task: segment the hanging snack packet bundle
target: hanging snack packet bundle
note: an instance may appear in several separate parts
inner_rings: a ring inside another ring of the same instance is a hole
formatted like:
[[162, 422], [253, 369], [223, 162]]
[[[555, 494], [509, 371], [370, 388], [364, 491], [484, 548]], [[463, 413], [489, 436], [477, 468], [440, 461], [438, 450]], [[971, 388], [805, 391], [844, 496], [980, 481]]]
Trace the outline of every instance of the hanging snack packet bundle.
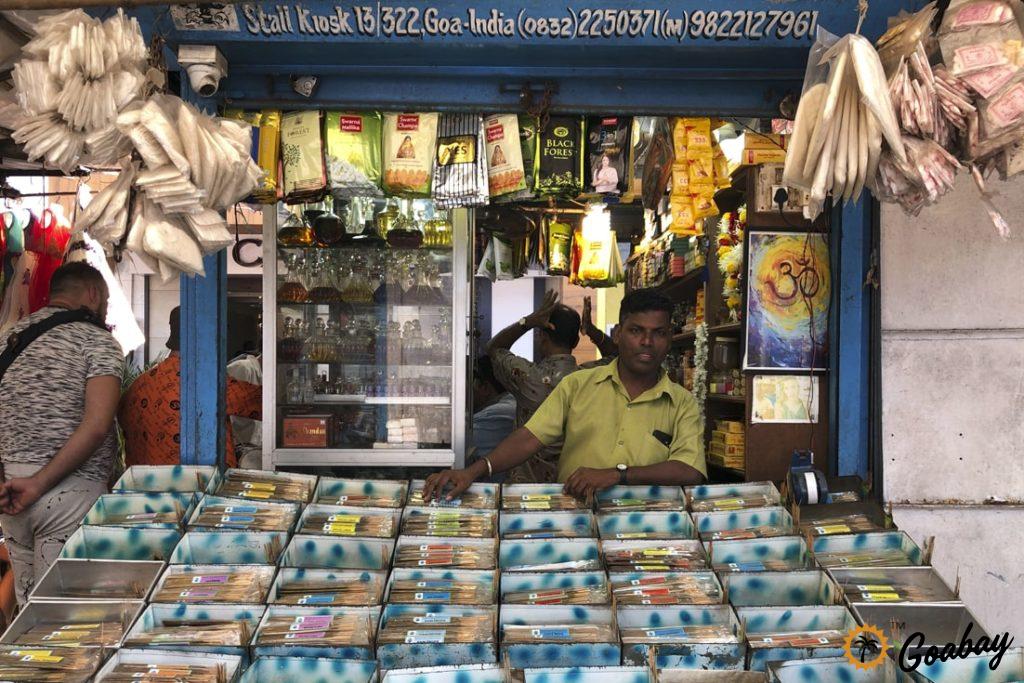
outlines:
[[381, 196], [380, 184], [381, 178], [381, 116], [377, 113], [349, 113], [330, 111], [325, 114], [324, 125], [324, 136], [326, 143], [326, 158], [330, 193], [335, 197], [346, 199], [359, 196]]
[[264, 174], [263, 178], [258, 188], [251, 195], [252, 200], [264, 204], [274, 203], [280, 199], [280, 187], [278, 182], [280, 174], [280, 139], [281, 111], [274, 109], [247, 112], [240, 109], [227, 109], [224, 113], [224, 118], [243, 121], [252, 127], [251, 155]]
[[326, 186], [326, 181], [320, 125], [321, 111], [299, 111], [287, 114], [282, 117], [281, 131], [285, 202], [291, 204], [319, 201], [323, 196]]
[[588, 192], [604, 195], [621, 195], [629, 189], [629, 180], [627, 168], [631, 137], [631, 121], [630, 117], [612, 116], [598, 116], [589, 118], [587, 128], [587, 156], [590, 170]]
[[536, 160], [537, 176], [537, 194], [544, 196], [575, 198], [583, 191], [583, 121], [580, 117], [566, 116], [551, 116], [548, 121], [547, 128], [538, 135], [538, 148]]
[[660, 117], [639, 116], [633, 118], [630, 135], [630, 146], [627, 167], [627, 177], [628, 187], [624, 201], [631, 201], [642, 194], [642, 182], [645, 163], [651, 149], [656, 129], [664, 119]]
[[524, 170], [524, 162], [520, 145], [519, 123], [517, 115], [490, 115], [484, 122], [488, 171], [489, 192], [491, 199], [519, 193], [526, 189], [526, 180]]
[[434, 171], [433, 197], [439, 207], [448, 208], [486, 205], [488, 200], [487, 182], [487, 163], [483, 138], [483, 121], [479, 114], [452, 114], [442, 114], [438, 126], [437, 152]]
[[682, 236], [698, 236], [703, 234], [703, 219], [716, 215], [717, 208], [713, 201], [714, 193], [724, 179], [716, 177], [715, 142], [711, 132], [712, 127], [710, 118], [677, 118], [673, 123], [673, 141], [675, 156], [670, 203], [672, 219], [671, 228], [674, 234]]
[[383, 187], [388, 194], [405, 197], [430, 197], [431, 182], [438, 124], [438, 113], [397, 113], [385, 115], [383, 125], [383, 154], [384, 168]]
[[547, 275], [567, 276], [571, 274], [571, 257], [573, 233], [573, 227], [559, 219], [549, 219], [547, 225]]

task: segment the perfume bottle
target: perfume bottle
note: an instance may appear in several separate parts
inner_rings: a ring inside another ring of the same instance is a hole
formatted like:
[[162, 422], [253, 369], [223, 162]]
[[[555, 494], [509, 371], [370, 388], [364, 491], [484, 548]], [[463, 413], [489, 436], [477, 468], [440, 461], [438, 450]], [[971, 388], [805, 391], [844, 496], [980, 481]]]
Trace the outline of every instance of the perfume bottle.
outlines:
[[308, 222], [289, 209], [289, 215], [278, 231], [278, 245], [286, 247], [307, 247], [314, 244], [314, 238], [313, 233]]
[[377, 232], [381, 238], [386, 238], [389, 231], [395, 227], [401, 215], [401, 212], [397, 201], [394, 197], [388, 200], [384, 210], [376, 216], [376, 222]]

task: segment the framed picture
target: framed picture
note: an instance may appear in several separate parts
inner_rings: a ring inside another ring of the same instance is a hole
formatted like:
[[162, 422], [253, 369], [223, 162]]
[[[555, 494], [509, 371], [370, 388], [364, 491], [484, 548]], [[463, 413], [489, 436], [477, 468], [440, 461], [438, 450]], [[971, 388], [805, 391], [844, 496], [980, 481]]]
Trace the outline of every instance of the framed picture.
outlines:
[[751, 410], [751, 423], [800, 424], [817, 423], [819, 419], [819, 377], [804, 375], [758, 375], [753, 377], [753, 400]]
[[749, 243], [745, 370], [812, 369], [828, 368], [828, 317], [831, 292], [829, 250], [824, 235], [804, 233], [750, 232]]

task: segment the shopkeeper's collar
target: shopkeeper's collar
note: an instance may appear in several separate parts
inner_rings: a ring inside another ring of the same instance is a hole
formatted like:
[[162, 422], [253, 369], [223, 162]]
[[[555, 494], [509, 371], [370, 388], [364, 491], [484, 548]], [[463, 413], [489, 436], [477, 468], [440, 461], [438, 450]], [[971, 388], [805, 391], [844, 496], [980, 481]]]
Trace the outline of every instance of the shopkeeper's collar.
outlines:
[[[673, 390], [671, 381], [668, 377], [667, 373], [662, 370], [659, 380], [655, 385], [641, 394], [632, 401], [651, 400], [666, 394], [674, 404], [677, 396]], [[627, 396], [629, 395], [618, 373], [618, 358], [607, 365], [596, 369], [596, 384], [610, 380]]]

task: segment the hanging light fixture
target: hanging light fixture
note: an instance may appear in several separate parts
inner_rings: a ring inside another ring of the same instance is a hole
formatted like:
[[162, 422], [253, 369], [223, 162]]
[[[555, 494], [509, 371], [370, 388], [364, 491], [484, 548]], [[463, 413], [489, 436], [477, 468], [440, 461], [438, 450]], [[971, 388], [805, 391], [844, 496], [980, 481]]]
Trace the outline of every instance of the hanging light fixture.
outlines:
[[587, 211], [582, 220], [582, 235], [584, 239], [588, 241], [599, 240], [606, 237], [611, 230], [611, 219], [610, 212], [607, 205], [603, 203], [594, 203], [587, 206]]

